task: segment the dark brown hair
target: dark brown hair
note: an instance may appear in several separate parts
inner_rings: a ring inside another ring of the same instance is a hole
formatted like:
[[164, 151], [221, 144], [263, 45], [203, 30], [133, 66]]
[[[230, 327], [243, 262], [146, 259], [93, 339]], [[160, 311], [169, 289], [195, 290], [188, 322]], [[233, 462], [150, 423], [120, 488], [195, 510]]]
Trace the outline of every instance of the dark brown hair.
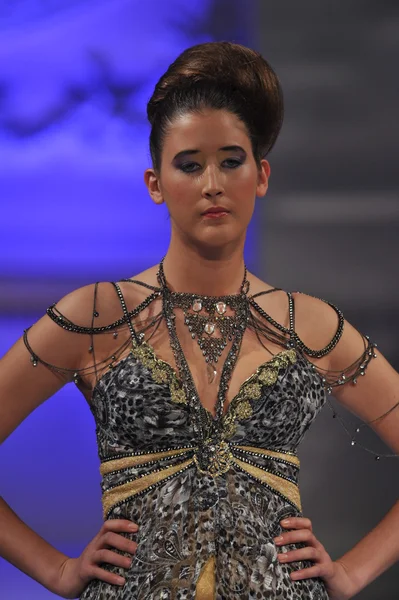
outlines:
[[222, 41], [205, 43], [190, 47], [180, 54], [157, 83], [152, 96], [147, 105], [147, 116], [152, 127], [150, 137], [150, 150], [154, 169], [160, 171], [163, 143], [168, 125], [177, 117], [190, 112], [200, 112], [203, 108], [223, 109], [235, 114], [247, 127], [255, 159], [259, 166], [261, 159], [270, 152], [278, 136], [283, 120], [283, 96], [278, 78], [271, 66], [258, 52], [236, 43]]

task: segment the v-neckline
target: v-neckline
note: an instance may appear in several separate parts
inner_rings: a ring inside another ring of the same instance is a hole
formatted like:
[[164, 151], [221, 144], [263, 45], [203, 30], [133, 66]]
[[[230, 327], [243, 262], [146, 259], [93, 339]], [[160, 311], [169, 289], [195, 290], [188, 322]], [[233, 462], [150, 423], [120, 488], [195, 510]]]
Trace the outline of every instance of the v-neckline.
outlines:
[[[260, 371], [270, 365], [282, 356], [284, 356], [293, 351], [293, 349], [285, 348], [273, 355], [272, 358], [260, 364], [239, 386], [238, 391], [229, 402], [225, 411], [221, 417], [222, 422], [225, 419], [240, 396], [245, 385], [247, 385], [251, 380], [255, 380], [259, 375]], [[140, 343], [138, 347], [145, 346], [150, 352], [155, 363], [159, 365], [165, 365], [175, 379], [181, 389], [184, 390], [182, 382], [174, 367], [167, 361], [159, 357], [151, 344], [145, 340]], [[196, 389], [197, 399], [200, 407], [208, 416], [212, 423], [216, 423], [218, 419], [217, 415], [214, 416], [210, 410], [202, 403], [200, 396]], [[132, 348], [128, 356], [133, 355], [135, 359], [143, 366], [148, 368], [134, 353]], [[149, 370], [153, 379], [151, 370], [149, 368]]]
[[[256, 378], [261, 370], [281, 356], [286, 354], [291, 349], [283, 349], [274, 355], [268, 360], [259, 365], [253, 373], [240, 384], [238, 391], [228, 404], [226, 410], [222, 406], [222, 413], [220, 417], [222, 423], [230, 412], [232, 406], [236, 403], [242, 392], [243, 388], [252, 378]], [[183, 383], [174, 367], [167, 361], [159, 357], [150, 343], [144, 340], [137, 341], [137, 336], [133, 336], [133, 330], [131, 330], [132, 336], [132, 341], [133, 345], [141, 346], [144, 345], [149, 349], [155, 362], [159, 364], [164, 364], [170, 371], [181, 389], [185, 395]], [[184, 358], [192, 381], [197, 401], [201, 410], [205, 412], [212, 424], [218, 423], [219, 419], [217, 414], [213, 415], [211, 411], [203, 405], [188, 362], [183, 353]], [[117, 283], [113, 283], [119, 293], [125, 316], [129, 315], [123, 295]], [[147, 298], [137, 307], [134, 312], [138, 311], [146, 302]], [[259, 293], [249, 296], [252, 299], [261, 294]], [[278, 290], [279, 288], [273, 288], [266, 293]], [[138, 280], [129, 280], [132, 282], [143, 283]], [[145, 285], [155, 290], [154, 286]], [[216, 400], [215, 409], [217, 408], [218, 400]], [[218, 391], [217, 398], [219, 397], [219, 389]], [[132, 348], [131, 353], [134, 353]]]

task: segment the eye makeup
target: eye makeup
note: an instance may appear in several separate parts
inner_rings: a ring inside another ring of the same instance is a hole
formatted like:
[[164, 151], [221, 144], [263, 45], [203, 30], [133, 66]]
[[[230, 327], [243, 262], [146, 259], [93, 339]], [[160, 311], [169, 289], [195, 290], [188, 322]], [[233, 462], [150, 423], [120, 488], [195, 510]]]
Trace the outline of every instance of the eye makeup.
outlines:
[[[228, 152], [235, 152], [237, 156], [231, 156], [222, 160], [222, 165], [229, 169], [235, 169], [245, 162], [247, 155], [244, 149], [239, 146], [227, 146], [219, 149], [219, 151]], [[193, 172], [199, 169], [194, 168], [197, 167], [202, 168], [200, 164], [193, 161], [187, 161], [181, 160], [185, 157], [195, 155], [201, 152], [198, 150], [185, 150], [178, 153], [173, 159], [172, 164], [178, 169], [184, 172]]]
[[[187, 156], [196, 155], [200, 153], [200, 150], [196, 149], [187, 149], [179, 152], [175, 155], [172, 162], [176, 165], [176, 162], [183, 158]], [[246, 157], [246, 152], [241, 146], [235, 145], [227, 146], [222, 147], [217, 151], [230, 152], [237, 152], [241, 156]]]

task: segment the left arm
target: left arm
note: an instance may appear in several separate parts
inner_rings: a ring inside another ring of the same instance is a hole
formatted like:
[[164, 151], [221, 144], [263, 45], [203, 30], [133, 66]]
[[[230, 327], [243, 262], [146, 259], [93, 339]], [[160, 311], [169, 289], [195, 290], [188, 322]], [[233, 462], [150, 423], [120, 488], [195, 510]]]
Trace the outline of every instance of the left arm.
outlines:
[[[281, 522], [283, 526], [295, 530], [284, 533], [282, 544], [304, 542], [310, 545], [306, 548], [289, 552], [286, 558], [278, 558], [284, 562], [309, 559], [315, 561], [315, 566], [292, 573], [292, 579], [302, 579], [310, 577], [322, 577], [325, 581], [330, 597], [335, 600], [346, 600], [353, 597], [396, 562], [399, 560], [399, 499], [376, 527], [340, 558], [333, 562], [322, 545], [313, 534], [311, 521], [303, 518], [291, 519], [289, 524]], [[395, 454], [399, 455], [399, 375], [379, 351], [375, 349], [376, 358], [372, 358], [364, 375], [357, 377], [356, 385], [350, 382], [333, 388], [333, 395], [344, 407], [366, 422], [370, 422], [371, 427]], [[336, 329], [336, 317], [330, 307], [317, 299], [301, 294], [297, 305], [300, 309], [303, 323], [314, 323], [323, 324], [316, 330], [317, 340], [311, 332], [303, 330], [304, 335], [308, 337], [310, 347], [322, 347]], [[357, 360], [364, 352], [364, 340], [361, 334], [345, 320], [343, 334], [337, 345], [329, 354], [328, 371], [339, 373]]]
[[[399, 401], [399, 375], [376, 348], [377, 359], [372, 359], [367, 368], [365, 376], [359, 377], [356, 386], [350, 383], [335, 389], [334, 396], [342, 405], [366, 422], [377, 420], [371, 426], [392, 451], [399, 455], [399, 405], [380, 420], [379, 417], [394, 407]], [[343, 566], [354, 584], [356, 594], [399, 560], [399, 499], [376, 527], [338, 560]], [[344, 333], [337, 347], [332, 351], [330, 359], [330, 369], [339, 370], [354, 361], [362, 353], [362, 342], [360, 333], [345, 321]]]

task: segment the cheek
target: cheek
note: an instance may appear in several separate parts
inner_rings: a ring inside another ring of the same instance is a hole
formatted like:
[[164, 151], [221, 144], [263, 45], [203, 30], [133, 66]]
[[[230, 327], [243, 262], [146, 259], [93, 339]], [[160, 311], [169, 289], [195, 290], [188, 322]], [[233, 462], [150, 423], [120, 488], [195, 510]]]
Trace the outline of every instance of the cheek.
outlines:
[[196, 193], [198, 196], [199, 182], [191, 178], [182, 176], [178, 174], [176, 175], [170, 176], [163, 181], [163, 191], [166, 198], [172, 200], [173, 204], [179, 203], [189, 198], [191, 194]]
[[231, 171], [226, 178], [226, 184], [231, 190], [236, 192], [236, 194], [243, 194], [250, 195], [256, 192], [257, 183], [258, 179], [258, 175], [253, 166], [254, 165], [244, 165], [241, 167]]
[[226, 195], [233, 200], [236, 207], [243, 212], [247, 212], [251, 210], [256, 197], [256, 182], [251, 178], [237, 178], [235, 182], [230, 182], [230, 186], [226, 190]]

